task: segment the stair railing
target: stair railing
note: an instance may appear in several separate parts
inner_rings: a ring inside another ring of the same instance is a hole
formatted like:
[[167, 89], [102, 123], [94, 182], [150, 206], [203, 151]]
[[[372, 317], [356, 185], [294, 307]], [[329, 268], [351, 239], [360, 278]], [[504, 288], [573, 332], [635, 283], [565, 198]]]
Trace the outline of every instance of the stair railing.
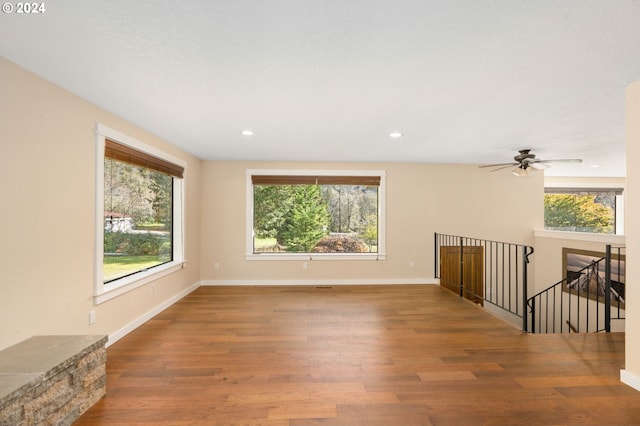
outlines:
[[488, 303], [522, 319], [522, 331], [528, 331], [527, 298], [529, 257], [534, 251], [533, 247], [519, 244], [468, 237], [435, 233], [434, 245], [435, 278], [441, 278], [440, 261], [441, 247], [450, 246], [459, 247], [460, 260], [459, 285], [459, 291], [460, 297], [465, 296], [464, 283], [464, 248], [471, 246], [475, 247], [479, 246], [483, 247], [483, 293], [470, 295], [482, 298], [484, 302]]
[[611, 332], [611, 320], [624, 320], [625, 287], [623, 247], [614, 247], [607, 245], [604, 257], [593, 261], [586, 266], [560, 281], [532, 296], [526, 302], [532, 333], [595, 332]]

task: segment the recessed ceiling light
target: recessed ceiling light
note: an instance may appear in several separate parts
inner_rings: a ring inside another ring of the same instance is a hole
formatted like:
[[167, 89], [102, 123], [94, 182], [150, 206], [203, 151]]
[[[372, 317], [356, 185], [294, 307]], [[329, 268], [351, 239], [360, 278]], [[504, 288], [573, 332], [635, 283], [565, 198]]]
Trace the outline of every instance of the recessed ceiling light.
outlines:
[[251, 136], [255, 133], [251, 130], [247, 129], [241, 132], [242, 135], [247, 136]]
[[389, 137], [393, 138], [396, 139], [394, 138], [399, 138], [403, 136], [404, 135], [400, 132], [393, 132], [389, 134]]
[[591, 167], [593, 168], [597, 168], [601, 167], [600, 164], [592, 164]]

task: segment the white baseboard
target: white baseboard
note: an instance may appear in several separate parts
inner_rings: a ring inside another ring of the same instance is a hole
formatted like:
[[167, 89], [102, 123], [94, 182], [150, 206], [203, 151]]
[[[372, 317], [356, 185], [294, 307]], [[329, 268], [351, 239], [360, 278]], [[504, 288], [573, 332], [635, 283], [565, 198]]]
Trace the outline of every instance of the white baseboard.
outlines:
[[312, 286], [343, 285], [400, 285], [435, 284], [439, 284], [439, 280], [432, 278], [420, 278], [410, 279], [402, 278], [400, 279], [337, 279], [315, 280], [205, 280], [201, 282], [201, 286]]
[[634, 374], [629, 372], [629, 371], [623, 369], [621, 370], [620, 371], [620, 380], [624, 383], [633, 388], [639, 391], [640, 391], [640, 376]]
[[175, 303], [195, 290], [201, 285], [201, 282], [197, 282], [154, 308], [150, 311], [131, 322], [124, 327], [109, 335], [106, 347], [108, 347], [119, 340], [123, 337], [161, 312]]

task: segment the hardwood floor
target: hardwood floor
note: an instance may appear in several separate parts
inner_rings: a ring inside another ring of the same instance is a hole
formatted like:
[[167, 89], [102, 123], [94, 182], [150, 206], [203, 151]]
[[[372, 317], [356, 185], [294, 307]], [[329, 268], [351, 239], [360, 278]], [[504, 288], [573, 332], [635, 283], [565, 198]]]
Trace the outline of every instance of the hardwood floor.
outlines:
[[640, 424], [640, 393], [618, 381], [624, 358], [624, 334], [527, 335], [436, 285], [413, 286], [340, 286], [332, 288], [300, 287], [201, 287], [107, 349], [107, 395], [79, 419], [76, 425], [158, 425], [476, 425], [623, 425]]

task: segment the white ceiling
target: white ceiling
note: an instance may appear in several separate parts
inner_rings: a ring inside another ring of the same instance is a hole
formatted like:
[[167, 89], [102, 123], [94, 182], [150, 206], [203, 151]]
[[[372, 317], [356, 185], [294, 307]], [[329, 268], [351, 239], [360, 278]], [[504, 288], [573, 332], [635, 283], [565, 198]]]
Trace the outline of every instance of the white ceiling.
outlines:
[[[640, 78], [640, 0], [514, 0], [492, 1], [470, 0], [108, 0], [46, 0], [46, 11], [38, 15], [0, 14], [0, 55], [153, 133], [203, 159], [237, 160], [372, 161], [462, 163], [497, 163], [510, 161], [518, 149], [532, 148], [539, 158], [583, 158], [584, 164], [553, 165], [545, 174], [556, 176], [625, 176], [624, 87]], [[403, 138], [389, 139], [391, 131], [403, 132]], [[253, 129], [253, 137], [242, 136], [242, 129]]]

